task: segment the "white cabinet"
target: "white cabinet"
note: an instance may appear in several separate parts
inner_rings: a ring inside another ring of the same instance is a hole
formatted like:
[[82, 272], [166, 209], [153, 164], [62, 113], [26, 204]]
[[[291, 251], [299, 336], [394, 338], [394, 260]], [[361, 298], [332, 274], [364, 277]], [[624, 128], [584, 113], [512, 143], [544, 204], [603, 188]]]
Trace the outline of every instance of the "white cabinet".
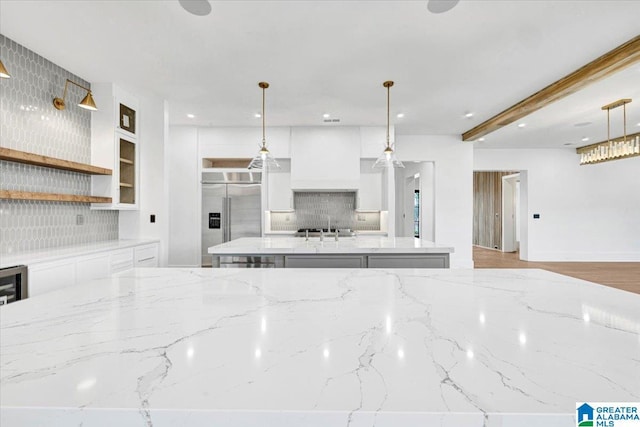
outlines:
[[60, 261], [41, 263], [32, 266], [28, 265], [28, 285], [29, 297], [33, 297], [66, 287], [75, 285], [76, 281], [76, 259], [66, 259]]
[[291, 187], [295, 190], [355, 190], [359, 187], [360, 175], [360, 129], [356, 127], [320, 127], [298, 128], [293, 127], [291, 131]]
[[91, 132], [91, 158], [92, 164], [110, 169], [114, 173], [110, 176], [92, 176], [92, 195], [97, 196], [112, 197], [112, 204], [92, 204], [92, 209], [100, 209], [137, 210], [139, 205], [139, 159], [140, 155], [139, 120], [138, 102], [136, 98], [110, 83], [98, 83], [92, 85], [92, 91], [99, 109], [92, 113]]
[[373, 170], [372, 167], [373, 161], [361, 160], [361, 168], [360, 181], [357, 196], [357, 209], [362, 210], [372, 210], [379, 211], [382, 207], [382, 199], [383, 175], [380, 170]]
[[78, 283], [89, 280], [106, 277], [110, 274], [110, 258], [108, 253], [102, 253], [78, 258], [76, 262], [76, 282]]
[[110, 252], [110, 274], [114, 274], [128, 270], [134, 267], [134, 253], [133, 248], [127, 248], [114, 251]]
[[54, 261], [28, 264], [29, 284], [29, 298], [49, 292], [71, 286], [80, 286], [88, 281], [105, 277], [137, 267], [158, 267], [158, 260], [159, 244], [154, 242], [121, 249], [109, 250], [87, 255], [74, 256]]
[[294, 208], [293, 203], [293, 193], [291, 187], [291, 181], [290, 160], [283, 159], [279, 160], [281, 168], [267, 173], [268, 185], [267, 184], [268, 198], [268, 210], [290, 210]]
[[134, 257], [134, 265], [136, 268], [147, 267], [158, 267], [158, 244], [151, 244], [149, 245], [141, 246], [135, 248]]

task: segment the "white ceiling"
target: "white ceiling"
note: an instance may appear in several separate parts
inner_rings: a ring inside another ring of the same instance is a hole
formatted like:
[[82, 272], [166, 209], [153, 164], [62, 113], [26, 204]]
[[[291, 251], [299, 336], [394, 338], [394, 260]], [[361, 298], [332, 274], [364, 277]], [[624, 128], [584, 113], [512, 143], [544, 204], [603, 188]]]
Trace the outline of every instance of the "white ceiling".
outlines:
[[[397, 133], [460, 134], [465, 131], [639, 34], [640, 1], [553, 1], [463, 0], [452, 10], [442, 14], [430, 14], [425, 1], [212, 1], [212, 14], [203, 17], [188, 14], [176, 0], [150, 1], [54, 1], [0, 0], [0, 32], [10, 38], [91, 82], [113, 81], [121, 85], [157, 94], [170, 102], [170, 123], [222, 126], [260, 126], [253, 114], [260, 110], [261, 94], [256, 82], [264, 80], [272, 85], [267, 91], [267, 124], [271, 126], [298, 126], [321, 125], [323, 112], [341, 119], [341, 125], [385, 125], [386, 92], [381, 83], [389, 78], [397, 83], [391, 90], [392, 113], [405, 112], [404, 119], [393, 118]], [[560, 147], [588, 135], [595, 139], [606, 137], [606, 115], [599, 106], [623, 97], [636, 98], [629, 108], [631, 131], [639, 131], [640, 71], [637, 66], [526, 118], [527, 128], [517, 129], [515, 124], [491, 134], [477, 147]], [[572, 125], [592, 121], [590, 126], [579, 128]], [[464, 117], [466, 111], [475, 113], [471, 120]], [[187, 112], [197, 115], [195, 119], [186, 118]]]

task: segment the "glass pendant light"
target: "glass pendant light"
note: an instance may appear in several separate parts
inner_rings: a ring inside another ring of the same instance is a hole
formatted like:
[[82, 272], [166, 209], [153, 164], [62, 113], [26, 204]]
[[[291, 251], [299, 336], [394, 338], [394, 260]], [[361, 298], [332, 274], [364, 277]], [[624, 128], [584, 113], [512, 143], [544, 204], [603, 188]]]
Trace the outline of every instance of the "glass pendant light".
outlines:
[[394, 81], [385, 81], [383, 85], [387, 90], [387, 124], [386, 147], [380, 157], [376, 161], [373, 166], [373, 168], [404, 168], [403, 163], [397, 159], [395, 152], [390, 143], [390, 88], [394, 85]]
[[262, 90], [262, 141], [260, 149], [257, 155], [252, 160], [248, 167], [250, 169], [263, 169], [280, 168], [280, 166], [276, 160], [272, 155], [266, 146], [265, 131], [265, 91], [270, 85], [266, 82], [259, 82], [259, 86]]

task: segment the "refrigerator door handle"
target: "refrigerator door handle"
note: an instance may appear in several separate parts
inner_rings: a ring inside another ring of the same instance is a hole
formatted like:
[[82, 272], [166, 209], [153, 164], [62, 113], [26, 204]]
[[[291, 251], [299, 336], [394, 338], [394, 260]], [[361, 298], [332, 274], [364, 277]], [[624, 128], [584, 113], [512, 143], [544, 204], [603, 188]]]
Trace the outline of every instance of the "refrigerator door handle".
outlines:
[[226, 205], [226, 211], [227, 231], [227, 241], [231, 241], [231, 231], [232, 233], [231, 226], [231, 197], [227, 197], [226, 200], [227, 200]]
[[222, 237], [223, 242], [227, 242], [228, 241], [227, 234], [228, 218], [227, 211], [227, 198], [223, 196], [222, 201], [222, 213], [221, 224], [223, 236]]

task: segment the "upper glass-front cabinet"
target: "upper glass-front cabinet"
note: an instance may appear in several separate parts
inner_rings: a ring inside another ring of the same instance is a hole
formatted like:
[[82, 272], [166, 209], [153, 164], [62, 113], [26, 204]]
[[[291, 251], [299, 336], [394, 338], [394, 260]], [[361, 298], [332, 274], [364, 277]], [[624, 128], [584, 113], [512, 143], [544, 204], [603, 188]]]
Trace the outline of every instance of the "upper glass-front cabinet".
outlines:
[[110, 83], [100, 83], [92, 85], [92, 91], [100, 109], [92, 114], [92, 163], [113, 170], [113, 175], [109, 177], [92, 177], [92, 195], [112, 197], [112, 204], [92, 204], [92, 209], [135, 210], [139, 208], [139, 173], [140, 135], [138, 103], [136, 98]]

